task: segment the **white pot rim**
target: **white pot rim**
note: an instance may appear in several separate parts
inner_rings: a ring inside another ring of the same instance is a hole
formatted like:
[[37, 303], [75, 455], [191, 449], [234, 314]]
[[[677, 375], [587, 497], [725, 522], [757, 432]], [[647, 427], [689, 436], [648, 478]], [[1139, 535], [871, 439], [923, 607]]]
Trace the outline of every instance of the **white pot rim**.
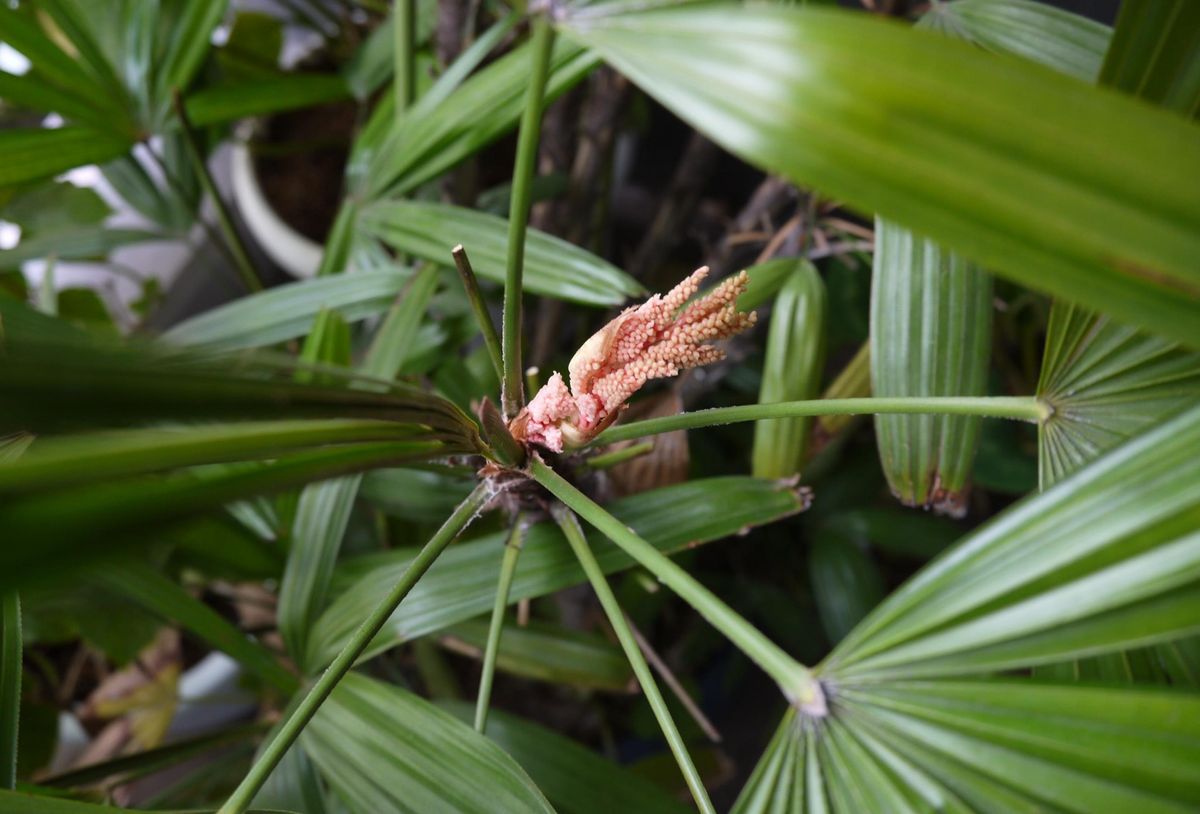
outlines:
[[231, 166], [231, 180], [234, 199], [245, 224], [259, 245], [272, 261], [296, 278], [305, 279], [314, 277], [320, 265], [324, 250], [322, 246], [295, 230], [280, 217], [267, 200], [255, 172], [253, 157], [245, 139], [239, 138], [232, 143]]

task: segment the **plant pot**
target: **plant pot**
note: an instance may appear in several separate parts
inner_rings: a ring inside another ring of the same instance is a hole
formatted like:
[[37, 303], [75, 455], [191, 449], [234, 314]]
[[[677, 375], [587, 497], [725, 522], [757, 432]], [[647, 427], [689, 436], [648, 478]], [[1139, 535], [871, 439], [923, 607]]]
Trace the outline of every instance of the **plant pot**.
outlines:
[[[268, 257], [290, 275], [299, 279], [314, 277], [321, 262], [323, 246], [305, 236], [285, 222], [268, 200], [259, 179], [253, 156], [245, 138], [239, 138], [233, 145], [231, 160], [231, 181], [234, 199], [246, 227]], [[247, 134], [252, 131], [252, 126], [246, 128]]]
[[267, 256], [292, 276], [303, 279], [314, 276], [320, 264], [324, 242], [336, 213], [336, 204], [342, 197], [344, 170], [358, 112], [354, 102], [339, 102], [290, 111], [241, 125], [231, 158], [231, 180], [234, 198], [247, 228]]

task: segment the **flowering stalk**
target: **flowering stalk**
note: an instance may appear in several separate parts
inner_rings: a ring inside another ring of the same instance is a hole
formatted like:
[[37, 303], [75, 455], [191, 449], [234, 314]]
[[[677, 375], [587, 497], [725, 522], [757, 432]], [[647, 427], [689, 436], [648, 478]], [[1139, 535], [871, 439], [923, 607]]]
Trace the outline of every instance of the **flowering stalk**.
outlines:
[[655, 295], [643, 304], [626, 310], [586, 341], [569, 362], [570, 390], [556, 372], [509, 425], [516, 440], [536, 444], [556, 452], [584, 446], [618, 417], [628, 398], [650, 380], [678, 375], [682, 370], [708, 364], [724, 357], [721, 349], [705, 343], [730, 337], [754, 325], [755, 314], [737, 311], [736, 301], [750, 282], [744, 271], [730, 278], [685, 307], [710, 270], [703, 266], [665, 295]]

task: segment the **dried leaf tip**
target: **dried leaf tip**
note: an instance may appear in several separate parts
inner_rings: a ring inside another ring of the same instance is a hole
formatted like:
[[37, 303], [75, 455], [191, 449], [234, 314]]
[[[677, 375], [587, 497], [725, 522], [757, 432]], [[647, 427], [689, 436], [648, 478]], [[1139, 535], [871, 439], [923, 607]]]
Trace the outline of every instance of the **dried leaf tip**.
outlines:
[[686, 305], [710, 271], [702, 266], [664, 295], [655, 295], [641, 305], [628, 308], [585, 342], [569, 362], [570, 389], [556, 372], [509, 425], [514, 438], [527, 444], [539, 444], [555, 452], [584, 445], [615, 420], [627, 400], [649, 380], [674, 376], [689, 368], [709, 364], [724, 358], [724, 351], [707, 343], [731, 337], [755, 324], [755, 314], [737, 311], [736, 301], [750, 282], [745, 271], [726, 279], [703, 296]]

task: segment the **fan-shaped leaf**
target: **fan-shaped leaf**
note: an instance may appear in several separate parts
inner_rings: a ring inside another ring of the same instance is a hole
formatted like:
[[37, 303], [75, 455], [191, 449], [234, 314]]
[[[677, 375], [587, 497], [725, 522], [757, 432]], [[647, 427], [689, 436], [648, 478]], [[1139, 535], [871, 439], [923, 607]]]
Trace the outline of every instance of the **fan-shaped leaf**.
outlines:
[[1193, 768], [1200, 752], [1200, 734], [1193, 723], [1200, 711], [1198, 697], [1162, 690], [1075, 686], [1011, 679], [967, 682], [935, 681], [837, 687], [828, 717], [806, 718], [789, 709], [738, 801], [738, 814], [786, 811], [799, 813], [829, 810], [841, 814], [938, 811], [995, 813], [1069, 811], [1082, 813], [1131, 811], [1181, 812], [1191, 810], [1200, 798], [1200, 786]]
[[206, 88], [190, 95], [185, 102], [190, 123], [197, 127], [226, 122], [250, 116], [261, 116], [271, 113], [318, 105], [345, 99], [350, 96], [350, 89], [343, 78], [336, 75], [313, 73], [296, 73], [246, 82]]
[[352, 673], [344, 678], [303, 732], [301, 742], [334, 791], [356, 811], [423, 813], [437, 811], [476, 812], [487, 814], [498, 811], [549, 812], [554, 811], [522, 768], [501, 748], [449, 714], [405, 690]]
[[205, 464], [271, 459], [283, 453], [333, 444], [407, 440], [421, 440], [430, 434], [421, 428], [389, 421], [331, 419], [311, 421], [245, 422], [225, 425], [196, 425], [93, 433], [40, 439], [31, 452], [20, 459], [0, 464], [0, 494], [5, 496], [82, 485], [108, 482], [112, 479]]
[[[59, 323], [42, 319], [24, 309], [8, 309], [0, 298], [0, 310], [19, 319], [23, 327], [5, 333], [6, 354], [0, 355], [0, 431], [33, 430], [125, 425], [147, 421], [228, 418], [276, 418], [283, 412], [294, 418], [323, 417], [362, 417], [423, 424], [465, 438], [474, 435], [474, 422], [452, 403], [418, 389], [332, 368], [320, 369], [321, 376], [338, 384], [303, 384], [290, 379], [299, 367], [294, 361], [279, 362], [268, 357], [219, 357], [182, 353], [158, 346], [123, 347], [96, 342], [82, 333], [50, 329]], [[77, 410], [81, 399], [88, 403], [88, 412]]]
[[1064, 478], [1110, 448], [1160, 423], [1164, 418], [1200, 400], [1200, 352], [1187, 350], [1168, 340], [1129, 328], [1074, 306], [1056, 302], [1051, 312], [1037, 396], [1054, 409], [1053, 415], [1041, 425], [1039, 435], [1040, 484], [1043, 489]]
[[[26, 791], [0, 791], [0, 814], [111, 814], [115, 810], [112, 806], [67, 799], [60, 796], [61, 792], [52, 792], [54, 796], [40, 795]], [[285, 811], [256, 808], [248, 811], [247, 814], [290, 814]], [[198, 814], [193, 808], [190, 812], [175, 812], [175, 814]], [[173, 814], [169, 810], [161, 814]]]
[[977, 672], [1042, 663], [1176, 638], [1200, 628], [1200, 531], [1200, 459], [1193, 452], [1200, 440], [1200, 407], [1195, 407], [1129, 442], [1039, 496], [1027, 500], [1000, 515], [933, 562], [874, 611], [834, 652], [821, 671], [831, 677], [856, 681]]
[[170, 109], [172, 92], [186, 92], [209, 49], [213, 30], [224, 17], [229, 0], [183, 0], [182, 8], [163, 51], [163, 62], [155, 67], [155, 98], [162, 107], [161, 115]]

